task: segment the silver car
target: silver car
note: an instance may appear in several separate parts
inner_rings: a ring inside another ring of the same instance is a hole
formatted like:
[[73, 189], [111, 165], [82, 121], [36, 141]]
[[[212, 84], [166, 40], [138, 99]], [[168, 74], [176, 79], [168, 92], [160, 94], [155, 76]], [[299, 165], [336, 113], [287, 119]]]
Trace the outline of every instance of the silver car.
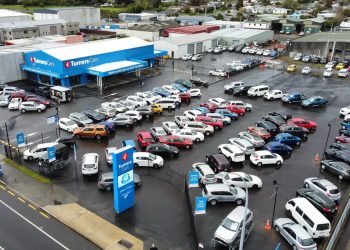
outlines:
[[1, 95], [0, 98], [0, 106], [3, 107], [7, 107], [9, 105], [10, 99], [10, 95]]
[[222, 114], [216, 113], [207, 113], [206, 116], [211, 117], [215, 119], [223, 122], [223, 126], [224, 124], [225, 126], [231, 124], [231, 118], [229, 117], [223, 116]]
[[108, 120], [108, 122], [112, 122], [117, 126], [123, 126], [127, 128], [132, 127], [134, 123], [132, 118], [128, 116], [121, 114], [120, 114], [116, 117]]
[[106, 160], [109, 165], [112, 165], [113, 162], [112, 153], [116, 151], [117, 149], [117, 147], [108, 147], [104, 150], [105, 152]]
[[237, 205], [241, 205], [245, 200], [245, 192], [243, 189], [235, 187], [231, 187], [225, 184], [219, 183], [217, 184], [209, 184], [204, 186], [202, 192], [203, 197], [206, 197], [208, 202], [213, 206], [217, 204], [217, 202], [236, 202]]
[[274, 221], [274, 227], [276, 231], [280, 233], [295, 250], [317, 250], [317, 245], [312, 238], [308, 232], [300, 225], [288, 218], [279, 218]]
[[151, 133], [153, 137], [157, 140], [159, 139], [159, 137], [167, 136], [167, 132], [165, 131], [163, 127], [152, 127], [150, 130]]
[[315, 177], [311, 177], [304, 180], [304, 186], [305, 188], [309, 188], [313, 190], [319, 191], [321, 192], [334, 201], [336, 201], [340, 200], [341, 196], [341, 193], [337, 186], [335, 185], [331, 182], [326, 179], [322, 179]]
[[186, 116], [175, 116], [175, 118], [174, 119], [176, 124], [181, 128], [184, 128], [182, 127], [186, 124], [184, 123], [190, 122], [189, 118]]
[[81, 113], [75, 112], [74, 112], [69, 115], [69, 119], [70, 119], [77, 123], [79, 127], [80, 126], [84, 126], [90, 124], [94, 123], [93, 122], [92, 120], [85, 115]]
[[119, 103], [124, 106], [129, 110], [134, 110], [137, 106], [136, 104], [131, 102], [127, 100], [120, 100]]
[[248, 141], [254, 145], [254, 147], [261, 147], [265, 145], [265, 141], [259, 136], [257, 134], [246, 132], [240, 132], [239, 135], [240, 138], [248, 140]]
[[180, 129], [176, 123], [171, 121], [167, 121], [169, 122], [164, 122], [163, 121], [162, 126], [167, 133], [167, 134], [171, 135], [173, 131], [177, 130], [181, 130]]
[[230, 140], [229, 138], [229, 143], [237, 146], [246, 154], [244, 155], [249, 155], [255, 152], [255, 149], [253, 144], [247, 140], [246, 139], [238, 138], [231, 138]]
[[29, 111], [35, 111], [40, 113], [46, 109], [46, 106], [44, 104], [40, 104], [36, 102], [26, 101], [28, 102], [22, 102], [19, 106], [19, 110], [23, 113]]

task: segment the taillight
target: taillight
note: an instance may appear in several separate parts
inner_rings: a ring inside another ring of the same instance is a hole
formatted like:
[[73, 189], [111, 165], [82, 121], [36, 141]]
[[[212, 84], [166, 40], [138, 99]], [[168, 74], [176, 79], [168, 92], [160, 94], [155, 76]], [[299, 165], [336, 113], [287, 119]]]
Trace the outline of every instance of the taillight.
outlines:
[[325, 212], [330, 212], [330, 209], [326, 208], [321, 209]]

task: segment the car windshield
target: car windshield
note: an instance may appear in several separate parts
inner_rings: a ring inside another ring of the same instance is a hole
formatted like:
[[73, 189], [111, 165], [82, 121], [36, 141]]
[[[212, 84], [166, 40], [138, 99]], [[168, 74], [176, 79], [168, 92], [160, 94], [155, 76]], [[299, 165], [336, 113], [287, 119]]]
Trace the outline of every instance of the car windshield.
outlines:
[[84, 168], [94, 168], [95, 166], [95, 164], [84, 164]]
[[228, 230], [233, 231], [237, 231], [239, 229], [239, 225], [241, 225], [237, 222], [235, 222], [227, 218], [225, 218], [223, 222], [221, 223], [221, 227], [222, 226]]
[[67, 123], [66, 124], [69, 126], [75, 125], [75, 123], [73, 121], [69, 120], [65, 122]]
[[323, 224], [318, 224], [316, 230], [321, 230], [319, 231], [324, 230], [328, 230], [329, 228], [329, 224], [327, 223]]
[[329, 190], [329, 193], [332, 194], [338, 194], [339, 193], [339, 189], [332, 189], [334, 190]]

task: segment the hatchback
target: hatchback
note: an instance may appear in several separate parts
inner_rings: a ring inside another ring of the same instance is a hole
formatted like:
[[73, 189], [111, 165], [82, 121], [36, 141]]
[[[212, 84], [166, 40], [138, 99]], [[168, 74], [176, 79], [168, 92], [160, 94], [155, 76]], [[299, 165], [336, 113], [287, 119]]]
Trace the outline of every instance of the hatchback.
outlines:
[[264, 149], [270, 151], [272, 153], [276, 153], [282, 156], [290, 156], [292, 153], [293, 149], [289, 146], [279, 142], [268, 142], [264, 147]]
[[325, 179], [321, 179], [316, 177], [311, 177], [304, 180], [304, 186], [305, 188], [309, 188], [314, 190], [319, 191], [323, 193], [328, 197], [335, 201], [337, 201], [341, 198], [341, 194], [339, 189], [331, 182]]
[[151, 133], [149, 132], [139, 131], [141, 132], [138, 132], [136, 136], [137, 136], [137, 139], [140, 144], [142, 148], [149, 146], [151, 144], [155, 143], [155, 141]]
[[350, 179], [350, 166], [347, 164], [343, 162], [330, 160], [324, 160], [322, 161], [321, 162], [321, 167], [323, 170], [327, 170], [332, 173], [336, 175], [337, 175], [340, 180], [345, 179]]
[[276, 135], [273, 140], [276, 142], [278, 142], [291, 146], [300, 146], [301, 142], [301, 139], [299, 137], [292, 135], [288, 133], [280, 133]]
[[192, 165], [192, 169], [195, 171], [199, 172], [199, 179], [201, 183], [205, 185], [208, 184], [216, 183], [217, 180], [213, 171], [210, 167], [210, 166], [204, 163], [195, 163]]
[[255, 153], [251, 154], [250, 159], [251, 163], [259, 167], [261, 167], [264, 165], [275, 165], [277, 169], [281, 167], [283, 162], [283, 158], [279, 155], [275, 153], [272, 153], [266, 150], [262, 150], [260, 151], [256, 151]]

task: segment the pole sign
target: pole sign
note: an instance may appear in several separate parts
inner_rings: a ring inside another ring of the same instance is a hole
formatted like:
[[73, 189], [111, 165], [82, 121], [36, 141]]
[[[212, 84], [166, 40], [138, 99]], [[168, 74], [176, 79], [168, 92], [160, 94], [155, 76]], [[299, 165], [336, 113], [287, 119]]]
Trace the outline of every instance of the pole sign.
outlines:
[[56, 123], [57, 125], [58, 121], [58, 116], [56, 115], [52, 115], [54, 116], [47, 117], [47, 124], [52, 124]]
[[56, 148], [53, 146], [50, 147], [49, 146], [47, 150], [48, 154], [48, 161], [51, 162], [55, 160], [56, 158], [55, 156], [56, 152]]
[[25, 146], [25, 139], [24, 134], [22, 131], [21, 133], [17, 133], [16, 137], [17, 141], [17, 146], [20, 147]]
[[188, 179], [189, 177], [188, 184], [189, 182], [189, 187], [198, 187], [199, 185], [199, 172], [197, 171], [189, 171]]
[[196, 197], [195, 204], [195, 214], [204, 214], [206, 213], [206, 209], [207, 199], [206, 197]]
[[133, 156], [134, 150], [130, 145], [125, 147], [121, 148], [116, 151], [112, 153], [113, 161], [113, 171], [114, 203], [114, 210], [119, 214], [126, 210], [134, 205], [134, 178], [133, 167], [134, 169]]

